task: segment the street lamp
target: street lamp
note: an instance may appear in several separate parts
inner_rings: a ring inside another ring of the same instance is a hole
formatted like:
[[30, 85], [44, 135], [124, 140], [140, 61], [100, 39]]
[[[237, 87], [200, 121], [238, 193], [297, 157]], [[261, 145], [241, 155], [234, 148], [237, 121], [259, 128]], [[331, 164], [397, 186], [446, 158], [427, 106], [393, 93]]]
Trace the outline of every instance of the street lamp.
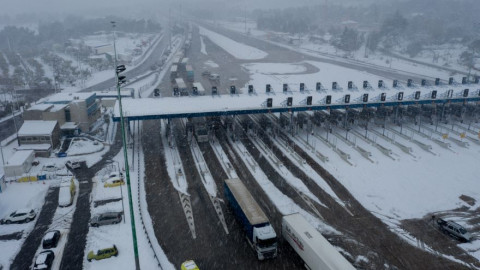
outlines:
[[124, 156], [125, 170], [127, 186], [129, 205], [129, 210], [130, 214], [133, 243], [135, 262], [136, 269], [139, 270], [140, 269], [139, 258], [136, 233], [135, 218], [133, 208], [131, 189], [128, 159], [126, 143], [125, 125], [124, 120], [122, 106], [120, 90], [120, 86], [126, 82], [126, 76], [120, 76], [119, 74], [125, 71], [126, 67], [123, 65], [117, 65], [117, 59], [115, 33], [115, 22], [111, 21], [112, 26], [113, 30], [114, 44], [114, 59], [115, 69], [116, 85], [118, 96], [119, 107], [119, 111], [121, 119], [121, 128], [123, 148]]

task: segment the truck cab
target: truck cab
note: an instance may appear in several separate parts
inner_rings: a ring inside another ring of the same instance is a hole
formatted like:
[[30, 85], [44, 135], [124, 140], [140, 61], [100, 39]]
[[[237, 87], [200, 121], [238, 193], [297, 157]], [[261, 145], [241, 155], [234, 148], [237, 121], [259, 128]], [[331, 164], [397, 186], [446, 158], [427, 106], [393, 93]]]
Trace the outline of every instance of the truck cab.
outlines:
[[257, 252], [257, 256], [259, 260], [262, 260], [277, 257], [277, 236], [274, 230], [270, 224], [264, 224], [263, 228], [259, 226], [258, 227], [254, 227], [253, 231], [254, 239], [254, 247]]

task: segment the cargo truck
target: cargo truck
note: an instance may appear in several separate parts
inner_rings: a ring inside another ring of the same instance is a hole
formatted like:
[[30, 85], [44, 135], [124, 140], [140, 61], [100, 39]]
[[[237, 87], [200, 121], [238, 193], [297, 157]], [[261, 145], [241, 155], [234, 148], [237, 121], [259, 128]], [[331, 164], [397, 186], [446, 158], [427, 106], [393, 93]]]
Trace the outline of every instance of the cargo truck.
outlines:
[[283, 237], [293, 248], [303, 260], [307, 269], [316, 270], [355, 270], [355, 268], [308, 222], [302, 215], [296, 213], [282, 217], [282, 233]]
[[186, 65], [187, 80], [191, 82], [195, 81], [194, 80], [194, 71], [191, 65]]
[[255, 251], [259, 260], [277, 257], [277, 236], [267, 217], [241, 180], [237, 178], [224, 180], [225, 195], [237, 219], [241, 224], [246, 234], [246, 238], [249, 244]]

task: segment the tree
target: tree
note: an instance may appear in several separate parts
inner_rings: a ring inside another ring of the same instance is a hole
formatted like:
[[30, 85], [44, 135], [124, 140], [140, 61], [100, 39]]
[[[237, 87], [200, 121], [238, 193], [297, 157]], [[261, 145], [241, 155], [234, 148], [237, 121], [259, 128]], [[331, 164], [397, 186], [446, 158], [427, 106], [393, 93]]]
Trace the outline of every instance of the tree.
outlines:
[[345, 27], [343, 32], [340, 36], [340, 37], [334, 40], [334, 46], [345, 51], [350, 52], [358, 50], [362, 45], [363, 41], [363, 37], [357, 30]]

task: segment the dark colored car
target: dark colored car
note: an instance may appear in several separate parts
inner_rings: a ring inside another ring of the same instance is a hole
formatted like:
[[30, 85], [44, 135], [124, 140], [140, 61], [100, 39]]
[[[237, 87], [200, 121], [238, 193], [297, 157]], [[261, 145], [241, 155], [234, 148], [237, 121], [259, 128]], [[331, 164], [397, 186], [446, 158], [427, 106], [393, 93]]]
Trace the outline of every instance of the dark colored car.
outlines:
[[38, 254], [36, 258], [33, 266], [33, 270], [50, 270], [52, 266], [54, 258], [55, 258], [54, 252], [50, 250], [46, 250]]
[[61, 235], [60, 231], [56, 230], [55, 230], [47, 233], [44, 237], [42, 241], [42, 247], [45, 249], [55, 248], [57, 245]]
[[116, 224], [121, 222], [122, 218], [122, 214], [117, 212], [107, 212], [94, 216], [91, 221], [90, 224], [92, 227], [96, 227], [104, 225]]

